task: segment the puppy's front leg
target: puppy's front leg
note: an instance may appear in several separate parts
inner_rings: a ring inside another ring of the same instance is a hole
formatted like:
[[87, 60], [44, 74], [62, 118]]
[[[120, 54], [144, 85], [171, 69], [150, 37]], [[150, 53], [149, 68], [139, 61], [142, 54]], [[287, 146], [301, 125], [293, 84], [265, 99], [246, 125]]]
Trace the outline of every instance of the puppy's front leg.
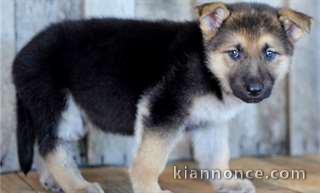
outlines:
[[164, 131], [166, 132], [152, 131], [147, 131], [145, 129], [141, 137], [141, 142], [138, 148], [132, 164], [130, 170], [130, 175], [133, 188], [135, 193], [170, 193], [170, 191], [162, 191], [158, 183], [158, 178], [164, 169], [167, 161], [168, 156], [171, 150], [175, 143], [178, 136], [178, 132], [174, 131], [175, 132]]
[[198, 163], [200, 169], [206, 169], [210, 170], [213, 169], [217, 169], [221, 171], [221, 179], [211, 179], [211, 181], [215, 190], [220, 193], [255, 193], [255, 189], [251, 181], [247, 180], [233, 178], [229, 179], [224, 179], [223, 174], [224, 170], [229, 170], [229, 162], [230, 156], [229, 156], [228, 133], [228, 128], [224, 125], [217, 126], [211, 126], [205, 129], [200, 129], [193, 132], [192, 137], [193, 144], [194, 150], [194, 155], [195, 159]]

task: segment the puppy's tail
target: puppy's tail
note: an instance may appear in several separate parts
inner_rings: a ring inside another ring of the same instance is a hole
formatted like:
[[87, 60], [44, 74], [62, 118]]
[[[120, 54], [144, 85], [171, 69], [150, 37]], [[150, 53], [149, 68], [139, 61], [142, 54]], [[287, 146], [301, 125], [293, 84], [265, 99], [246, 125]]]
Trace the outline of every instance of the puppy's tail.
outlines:
[[17, 96], [17, 139], [18, 155], [20, 167], [24, 174], [27, 174], [30, 170], [32, 166], [33, 160], [34, 149], [35, 137], [35, 132], [33, 127], [31, 115], [28, 110], [23, 104], [21, 100]]

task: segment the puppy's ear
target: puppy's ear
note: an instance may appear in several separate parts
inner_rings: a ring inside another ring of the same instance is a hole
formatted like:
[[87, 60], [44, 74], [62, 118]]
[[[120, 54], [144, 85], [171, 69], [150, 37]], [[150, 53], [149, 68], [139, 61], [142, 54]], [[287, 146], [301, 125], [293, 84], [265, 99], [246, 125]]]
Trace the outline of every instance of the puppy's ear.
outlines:
[[204, 4], [196, 7], [198, 14], [199, 17], [200, 27], [204, 36], [206, 40], [213, 38], [221, 26], [224, 20], [230, 15], [230, 11], [227, 8], [225, 4], [221, 3], [207, 3], [209, 4]]
[[303, 36], [305, 32], [310, 32], [312, 18], [300, 12], [298, 12], [288, 8], [280, 8], [278, 14], [279, 12], [279, 19], [287, 33], [289, 40], [293, 43], [297, 41]]

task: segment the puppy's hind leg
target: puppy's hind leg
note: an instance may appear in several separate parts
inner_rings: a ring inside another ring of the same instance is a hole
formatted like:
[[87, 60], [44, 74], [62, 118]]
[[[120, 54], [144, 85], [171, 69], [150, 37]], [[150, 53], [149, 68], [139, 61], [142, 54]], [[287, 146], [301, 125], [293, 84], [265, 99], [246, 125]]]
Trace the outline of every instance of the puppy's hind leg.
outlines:
[[85, 180], [82, 176], [79, 169], [78, 169], [76, 164], [72, 157], [68, 147], [70, 143], [61, 141], [57, 143], [56, 147], [52, 150], [44, 157], [44, 161], [47, 168], [49, 172], [53, 177], [56, 181], [66, 193], [104, 193], [101, 187], [96, 183], [90, 183]]
[[72, 154], [70, 146], [72, 142], [79, 140], [86, 132], [82, 121], [80, 112], [71, 95], [69, 95], [67, 99], [66, 104], [64, 109], [59, 116], [60, 116], [56, 124], [49, 125], [48, 133], [43, 131], [38, 143], [40, 155], [42, 156], [44, 165], [44, 177], [49, 177], [50, 182], [50, 176], [52, 176], [55, 182], [67, 193], [104, 193], [100, 186], [96, 183], [90, 183], [85, 180], [82, 176], [75, 162], [72, 157]]

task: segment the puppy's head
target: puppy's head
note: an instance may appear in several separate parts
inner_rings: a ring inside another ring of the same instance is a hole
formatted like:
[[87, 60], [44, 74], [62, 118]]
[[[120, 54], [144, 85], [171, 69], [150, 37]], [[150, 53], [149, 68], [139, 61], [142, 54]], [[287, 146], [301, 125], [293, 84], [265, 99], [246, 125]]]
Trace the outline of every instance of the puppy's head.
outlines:
[[212, 72], [220, 81], [224, 92], [228, 94], [232, 94], [246, 102], [251, 103], [257, 103], [270, 96], [274, 83], [278, 80], [284, 77], [288, 70], [288, 66], [293, 53], [294, 43], [300, 39], [306, 31], [310, 31], [311, 18], [304, 14], [290, 9], [284, 8], [277, 9], [263, 4], [242, 3], [236, 4], [210, 3], [198, 7], [199, 19], [199, 24], [204, 38], [204, 42], [208, 59], [208, 67]]

